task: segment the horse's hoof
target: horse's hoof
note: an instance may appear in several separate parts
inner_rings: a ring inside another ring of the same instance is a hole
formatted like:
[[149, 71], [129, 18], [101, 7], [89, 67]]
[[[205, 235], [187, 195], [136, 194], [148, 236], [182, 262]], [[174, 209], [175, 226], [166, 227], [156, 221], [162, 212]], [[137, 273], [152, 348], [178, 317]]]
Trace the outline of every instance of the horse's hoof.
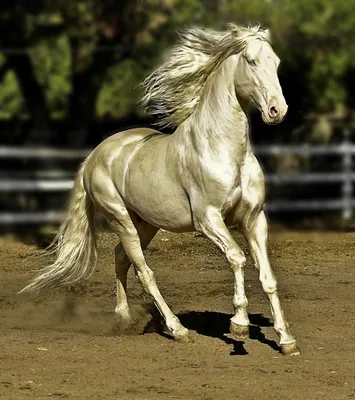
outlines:
[[178, 332], [173, 335], [174, 340], [180, 343], [186, 343], [190, 342], [192, 338], [189, 332], [185, 327], [184, 329]]
[[283, 355], [290, 356], [300, 355], [301, 354], [300, 350], [297, 346], [296, 343], [292, 343], [288, 344], [281, 344], [281, 352]]
[[236, 339], [245, 339], [249, 338], [249, 326], [239, 325], [231, 321], [230, 324], [230, 331]]

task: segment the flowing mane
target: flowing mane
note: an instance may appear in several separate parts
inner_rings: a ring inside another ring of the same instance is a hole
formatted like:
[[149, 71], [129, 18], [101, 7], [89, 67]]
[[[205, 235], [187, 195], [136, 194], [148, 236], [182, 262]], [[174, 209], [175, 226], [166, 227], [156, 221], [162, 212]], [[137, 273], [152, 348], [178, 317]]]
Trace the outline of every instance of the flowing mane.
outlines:
[[241, 27], [230, 23], [227, 30], [222, 32], [195, 27], [186, 29], [179, 33], [177, 45], [170, 50], [165, 61], [142, 82], [144, 93], [141, 102], [146, 111], [159, 117], [159, 125], [164, 126], [177, 127], [191, 115], [198, 105], [203, 86], [209, 76], [226, 58], [243, 50], [249, 41], [254, 38], [266, 41], [270, 41], [268, 30], [262, 30], [259, 26], [249, 27]]

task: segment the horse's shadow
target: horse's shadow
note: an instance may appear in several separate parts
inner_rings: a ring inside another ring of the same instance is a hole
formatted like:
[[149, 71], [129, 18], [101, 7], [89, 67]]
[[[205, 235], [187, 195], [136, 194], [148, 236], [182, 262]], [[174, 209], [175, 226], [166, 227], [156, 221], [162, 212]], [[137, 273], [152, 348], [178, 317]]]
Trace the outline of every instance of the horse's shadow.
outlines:
[[[229, 355], [247, 355], [248, 353], [244, 346], [244, 341], [231, 338], [229, 334], [229, 327], [231, 315], [223, 313], [206, 311], [202, 312], [193, 312], [180, 313], [178, 316], [181, 322], [187, 329], [194, 330], [199, 334], [214, 338], [218, 338], [228, 344], [233, 344], [234, 348]], [[263, 327], [268, 327], [273, 325], [268, 318], [260, 314], [249, 314], [250, 323], [249, 332], [249, 338], [252, 340], [256, 340], [267, 345], [276, 351], [280, 351], [278, 344], [273, 340], [267, 339], [261, 329]]]

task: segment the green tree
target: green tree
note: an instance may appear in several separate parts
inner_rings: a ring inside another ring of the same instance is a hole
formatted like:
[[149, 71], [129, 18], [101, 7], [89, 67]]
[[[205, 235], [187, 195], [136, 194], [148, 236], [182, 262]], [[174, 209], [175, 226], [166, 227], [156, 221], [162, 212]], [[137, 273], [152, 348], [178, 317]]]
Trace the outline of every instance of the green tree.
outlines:
[[[19, 0], [15, 8], [8, 0], [1, 4], [0, 13], [1, 47], [9, 49], [0, 60], [0, 75], [2, 91], [0, 100], [3, 100], [0, 110], [2, 117], [29, 116], [34, 123], [34, 131], [38, 132], [47, 130], [52, 119], [63, 118], [68, 119], [70, 128], [78, 132], [74, 138], [71, 134], [67, 140], [70, 145], [81, 146], [85, 140], [85, 135], [95, 117], [119, 118], [128, 113], [137, 114], [136, 100], [138, 92], [133, 90], [148, 70], [153, 67], [156, 56], [171, 42], [177, 26], [192, 22], [203, 14], [203, 8], [199, 0], [144, 0], [132, 0], [128, 2], [108, 0], [79, 0], [75, 2], [67, 0], [40, 0], [35, 3]], [[20, 87], [23, 96], [18, 96]]]
[[0, 5], [0, 47], [12, 50], [0, 55], [0, 118], [28, 117], [33, 121], [34, 131], [46, 130], [54, 119], [66, 119], [69, 128], [83, 134], [67, 136], [67, 144], [80, 147], [85, 141], [85, 135], [95, 118], [103, 119], [122, 118], [128, 115], [142, 116], [135, 103], [140, 93], [136, 86], [158, 61], [161, 54], [175, 39], [176, 28], [190, 24], [206, 25], [222, 29], [225, 22], [260, 24], [271, 28], [274, 46], [283, 61], [280, 71], [281, 80], [293, 109], [298, 108], [303, 116], [310, 113], [328, 113], [340, 109], [351, 109], [354, 105], [354, 93], [355, 33], [354, 0], [264, 0], [132, 0], [128, 1], [106, 0], [39, 0], [35, 2], [17, 0], [15, 6], [11, 0], [3, 0]]

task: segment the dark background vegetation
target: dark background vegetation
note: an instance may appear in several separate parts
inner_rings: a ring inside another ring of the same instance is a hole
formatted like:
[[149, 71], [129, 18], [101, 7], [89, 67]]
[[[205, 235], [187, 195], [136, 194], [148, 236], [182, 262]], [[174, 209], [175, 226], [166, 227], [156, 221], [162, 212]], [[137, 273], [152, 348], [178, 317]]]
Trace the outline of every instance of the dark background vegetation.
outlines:
[[[252, 135], [254, 143], [338, 143], [342, 141], [344, 128], [348, 128], [353, 140], [354, 136], [355, 50], [355, 0], [115, 0], [1, 0], [0, 8], [0, 145], [43, 145], [70, 148], [90, 148], [115, 131], [138, 125], [150, 125], [153, 121], [136, 105], [140, 95], [138, 84], [157, 64], [163, 51], [174, 42], [176, 30], [191, 24], [223, 29], [228, 21], [240, 24], [260, 24], [271, 29], [274, 49], [281, 58], [280, 79], [289, 107], [288, 118], [278, 127], [266, 127], [256, 113], [252, 117]], [[340, 158], [287, 156], [261, 160], [270, 172], [297, 172], [303, 170], [333, 171], [339, 168]], [[340, 195], [340, 185], [318, 189], [328, 197]], [[5, 208], [9, 207], [9, 197], [1, 196], [0, 201]], [[299, 191], [311, 196], [314, 188], [303, 188]], [[46, 168], [57, 166], [56, 161], [47, 161]], [[8, 164], [1, 161], [1, 168], [9, 168]]]

